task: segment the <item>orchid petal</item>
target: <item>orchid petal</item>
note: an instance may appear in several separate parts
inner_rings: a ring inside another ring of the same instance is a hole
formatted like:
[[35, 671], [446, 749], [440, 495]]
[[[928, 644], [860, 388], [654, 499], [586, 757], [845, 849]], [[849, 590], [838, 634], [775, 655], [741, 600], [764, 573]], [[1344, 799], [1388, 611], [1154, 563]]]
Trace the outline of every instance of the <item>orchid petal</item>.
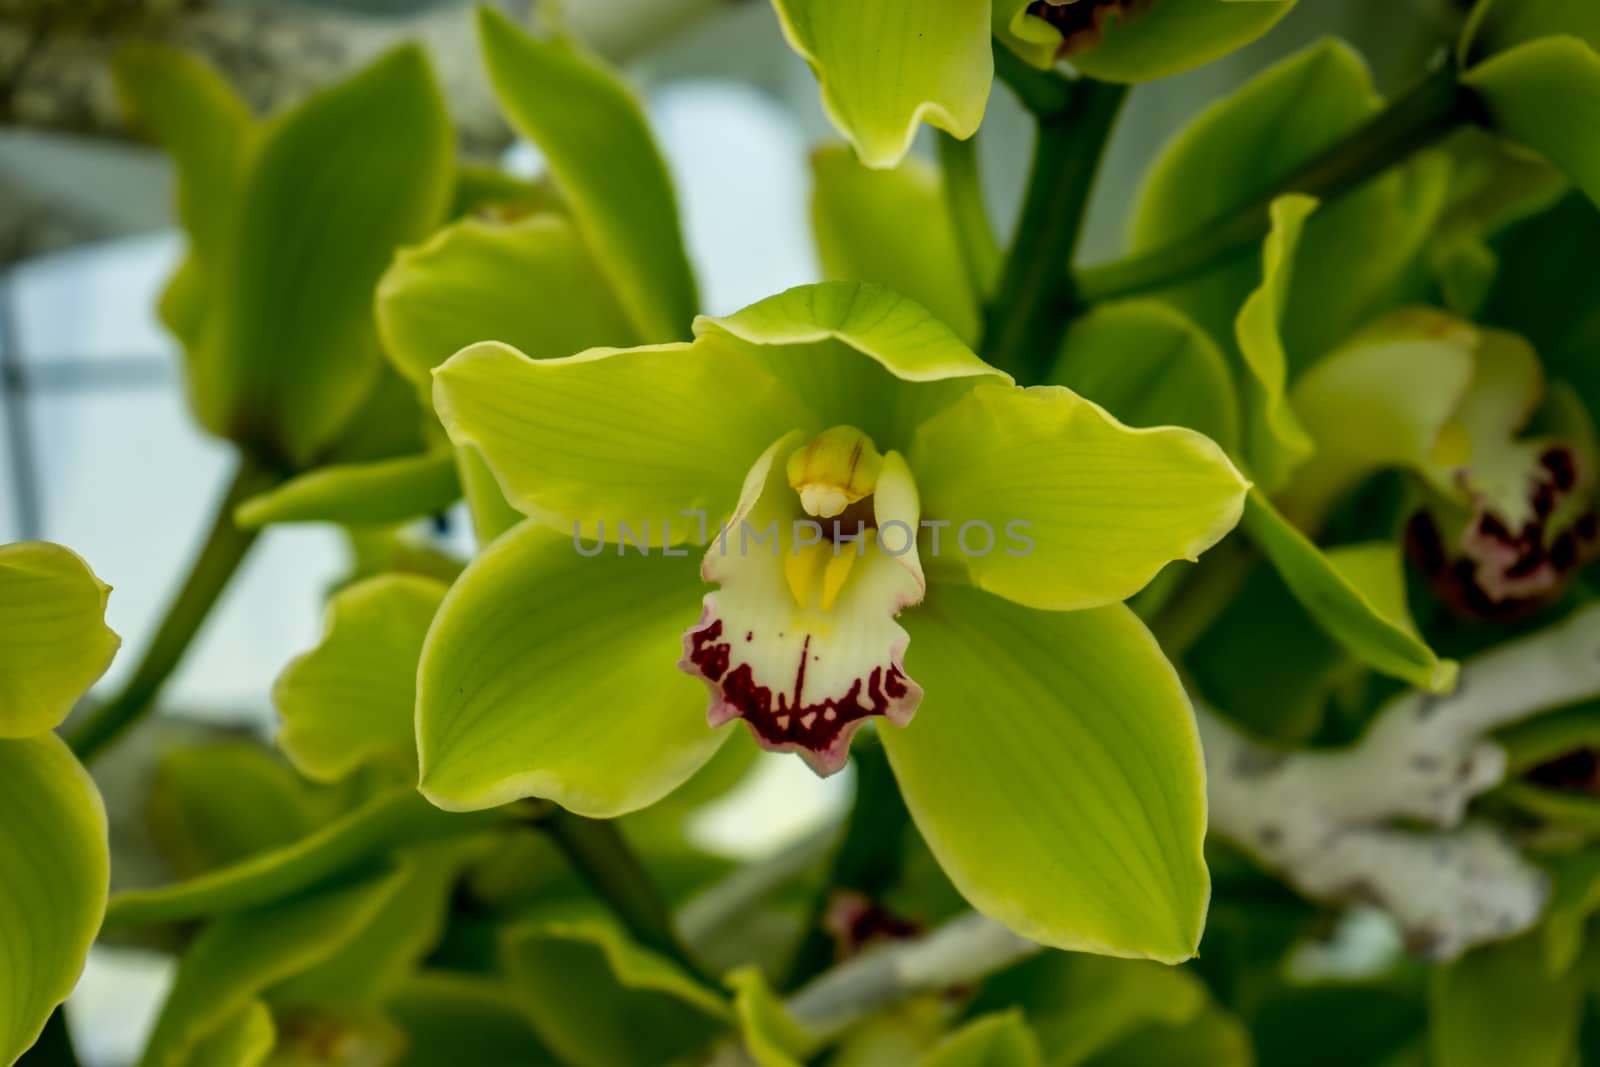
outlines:
[[1600, 206], [1600, 149], [1593, 135], [1595, 113], [1600, 110], [1600, 55], [1593, 44], [1574, 37], [1549, 37], [1523, 44], [1474, 67], [1463, 76], [1463, 82], [1476, 91], [1495, 128], [1509, 138], [1532, 148], [1557, 165], [1595, 203]]
[[90, 685], [106, 671], [120, 645], [120, 639], [103, 621], [111, 589], [91, 571], [87, 563], [67, 548], [48, 542], [20, 542], [0, 547], [0, 677], [0, 738], [29, 737], [58, 727]]
[[526, 522], [498, 539], [469, 566], [444, 600], [424, 646], [419, 676], [417, 718], [422, 792], [447, 811], [489, 808], [526, 796], [549, 798], [580, 814], [607, 818], [646, 807], [677, 787], [706, 762], [730, 734], [706, 727], [703, 689], [675, 668], [684, 627], [692, 620], [700, 593], [697, 554], [685, 549], [621, 555], [606, 547], [587, 559], [572, 538]]
[[912, 637], [908, 665], [927, 687], [924, 705], [910, 727], [878, 729], [913, 818], [946, 873], [971, 904], [1024, 936], [1058, 948], [1178, 962], [1196, 951], [1209, 897], [1209, 879], [1202, 854], [1206, 805], [1198, 737], [1193, 716], [1177, 676], [1142, 623], [1122, 605], [1075, 612], [1037, 612], [973, 589], [936, 586], [925, 605], [906, 619]]

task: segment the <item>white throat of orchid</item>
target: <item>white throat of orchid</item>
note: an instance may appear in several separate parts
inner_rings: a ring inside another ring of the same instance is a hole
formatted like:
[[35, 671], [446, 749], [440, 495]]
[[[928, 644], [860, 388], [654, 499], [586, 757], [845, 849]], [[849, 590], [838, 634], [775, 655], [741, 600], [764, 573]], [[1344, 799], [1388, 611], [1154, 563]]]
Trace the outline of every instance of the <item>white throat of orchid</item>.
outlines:
[[735, 513], [710, 544], [702, 564], [702, 577], [720, 587], [704, 597], [701, 619], [685, 633], [680, 668], [706, 682], [710, 696], [708, 719], [713, 728], [742, 717], [762, 748], [797, 752], [820, 776], [834, 773], [846, 765], [851, 737], [869, 717], [881, 716], [902, 727], [908, 723], [921, 699], [922, 689], [905, 674], [903, 659], [909, 637], [894, 619], [900, 610], [921, 601], [926, 587], [915, 540], [921, 514], [917, 489], [903, 458], [895, 452], [880, 454], [867, 434], [843, 425], [806, 440], [802, 432], [789, 433], [764, 452], [747, 475]]

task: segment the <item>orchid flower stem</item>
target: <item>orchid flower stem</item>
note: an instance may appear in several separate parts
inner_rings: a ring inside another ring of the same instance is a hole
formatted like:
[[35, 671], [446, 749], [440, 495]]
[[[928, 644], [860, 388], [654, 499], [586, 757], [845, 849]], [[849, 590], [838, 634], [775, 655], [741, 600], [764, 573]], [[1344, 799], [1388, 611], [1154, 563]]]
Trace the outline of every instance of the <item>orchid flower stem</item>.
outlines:
[[637, 942], [669, 958], [696, 977], [714, 986], [721, 985], [693, 959], [678, 937], [669, 908], [619, 827], [612, 821], [586, 818], [557, 807], [539, 818], [537, 825], [548, 833], [578, 873], [609, 906]]
[[1001, 257], [983, 198], [976, 148], [976, 135], [965, 140], [959, 140], [941, 131], [937, 139], [942, 175], [942, 187], [946, 205], [970, 288], [979, 303], [987, 299], [999, 270]]
[[1143, 251], [1124, 259], [1076, 271], [1070, 288], [1079, 305], [1132, 296], [1175, 284], [1216, 264], [1256, 252], [1270, 230], [1269, 208], [1273, 198], [1297, 192], [1329, 201], [1359, 186], [1464, 126], [1483, 119], [1482, 105], [1472, 91], [1460, 83], [1454, 65], [1446, 62], [1346, 137], [1280, 181], [1275, 186], [1223, 218], [1197, 222], [1189, 235], [1172, 244]]
[[1038, 129], [1028, 188], [1018, 226], [992, 302], [988, 305], [981, 351], [985, 359], [1030, 385], [1040, 380], [1057, 353], [1069, 317], [1063, 310], [1073, 303], [1071, 266], [1103, 151], [1126, 94], [1126, 87], [1084, 79], [1069, 84], [1052, 75], [1064, 91], [1057, 97], [1012, 74], [1007, 79], [1037, 118]]
[[216, 510], [206, 541], [133, 674], [117, 694], [67, 731], [66, 738], [75, 755], [87, 762], [150, 713], [160, 693], [258, 536], [258, 530], [239, 528], [233, 517], [238, 504], [278, 482], [281, 476], [244, 457]]

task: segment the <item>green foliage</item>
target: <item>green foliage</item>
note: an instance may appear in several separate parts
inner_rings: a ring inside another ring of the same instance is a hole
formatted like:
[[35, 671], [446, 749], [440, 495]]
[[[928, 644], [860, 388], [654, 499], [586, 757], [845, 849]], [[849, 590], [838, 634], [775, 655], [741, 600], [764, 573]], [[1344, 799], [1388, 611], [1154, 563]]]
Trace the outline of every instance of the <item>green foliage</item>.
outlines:
[[106, 671], [121, 642], [103, 621], [111, 588], [99, 580], [80, 557], [63, 547], [45, 542], [27, 542], [0, 546], [0, 601], [6, 608], [0, 619], [0, 739], [25, 738], [52, 730], [64, 720], [81, 694]]

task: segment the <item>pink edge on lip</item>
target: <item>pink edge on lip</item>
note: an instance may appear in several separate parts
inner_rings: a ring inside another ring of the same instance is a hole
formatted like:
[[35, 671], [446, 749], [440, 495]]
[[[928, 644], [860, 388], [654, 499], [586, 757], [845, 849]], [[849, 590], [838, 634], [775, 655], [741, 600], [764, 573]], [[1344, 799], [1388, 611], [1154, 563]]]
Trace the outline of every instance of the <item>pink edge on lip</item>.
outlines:
[[766, 750], [797, 753], [819, 776], [828, 777], [846, 766], [851, 738], [868, 718], [880, 715], [899, 727], [909, 724], [923, 696], [922, 688], [904, 672], [904, 655], [909, 638], [902, 636], [891, 645], [886, 662], [855, 678], [843, 693], [806, 702], [804, 692], [808, 658], [815, 659], [809, 636], [803, 641], [800, 661], [795, 665], [792, 692], [774, 691], [756, 680], [752, 666], [734, 656], [735, 636], [752, 643], [756, 634], [727, 635], [717, 609], [716, 592], [704, 596], [702, 615], [695, 625], [685, 631], [679, 668], [705, 682], [709, 692], [708, 723], [715, 728], [737, 718], [744, 719], [757, 743]]

